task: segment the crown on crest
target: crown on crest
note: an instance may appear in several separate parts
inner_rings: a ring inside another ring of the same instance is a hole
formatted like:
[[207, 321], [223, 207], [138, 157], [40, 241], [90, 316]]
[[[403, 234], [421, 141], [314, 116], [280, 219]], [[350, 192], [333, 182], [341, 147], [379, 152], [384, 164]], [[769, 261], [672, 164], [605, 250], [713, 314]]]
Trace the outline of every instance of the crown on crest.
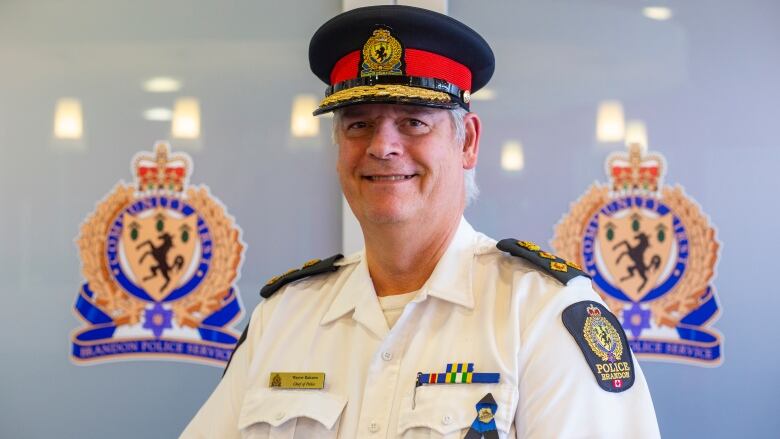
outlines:
[[134, 172], [138, 190], [142, 192], [155, 191], [165, 191], [177, 193], [183, 192], [192, 167], [189, 157], [184, 154], [170, 154], [170, 145], [166, 142], [157, 142], [155, 146], [154, 155], [143, 153], [138, 154], [134, 161]]
[[589, 305], [586, 309], [588, 315], [592, 317], [601, 315], [601, 313], [600, 309], [592, 305]]
[[613, 191], [626, 191], [637, 190], [655, 192], [659, 190], [662, 175], [665, 170], [664, 160], [660, 155], [652, 154], [644, 154], [639, 144], [630, 144], [628, 153], [614, 153], [607, 159], [607, 173], [611, 181]]

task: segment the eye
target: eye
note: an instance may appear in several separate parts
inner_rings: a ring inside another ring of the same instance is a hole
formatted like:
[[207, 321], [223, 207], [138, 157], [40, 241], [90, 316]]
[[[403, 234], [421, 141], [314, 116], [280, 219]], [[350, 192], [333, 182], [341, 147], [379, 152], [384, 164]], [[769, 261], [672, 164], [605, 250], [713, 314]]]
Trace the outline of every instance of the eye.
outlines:
[[359, 121], [351, 123], [347, 126], [348, 131], [349, 130], [362, 129], [367, 127], [367, 123], [363, 121]]
[[400, 122], [399, 126], [399, 130], [404, 133], [408, 135], [419, 135], [427, 133], [432, 129], [426, 122], [416, 118], [406, 118]]

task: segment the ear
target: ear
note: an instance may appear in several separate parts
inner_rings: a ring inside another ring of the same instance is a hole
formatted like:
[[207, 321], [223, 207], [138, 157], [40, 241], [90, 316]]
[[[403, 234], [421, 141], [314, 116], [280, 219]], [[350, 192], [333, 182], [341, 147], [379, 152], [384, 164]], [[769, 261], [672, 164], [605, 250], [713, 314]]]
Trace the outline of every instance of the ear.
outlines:
[[476, 166], [479, 152], [479, 142], [481, 130], [481, 122], [476, 113], [467, 113], [464, 117], [465, 138], [462, 151], [463, 169], [472, 169]]

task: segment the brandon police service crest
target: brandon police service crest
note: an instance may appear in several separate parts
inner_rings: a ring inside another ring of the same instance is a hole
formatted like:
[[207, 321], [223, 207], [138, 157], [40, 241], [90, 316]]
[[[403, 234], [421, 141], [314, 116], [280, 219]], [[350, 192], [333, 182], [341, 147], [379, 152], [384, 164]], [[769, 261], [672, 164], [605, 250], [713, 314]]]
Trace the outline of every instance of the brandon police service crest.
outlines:
[[393, 37], [388, 29], [379, 28], [373, 31], [372, 36], [365, 42], [362, 52], [361, 77], [365, 77], [385, 75], [403, 75], [402, 64], [403, 49], [399, 41]]
[[575, 203], [556, 227], [552, 245], [562, 257], [579, 262], [592, 277], [594, 285], [611, 310], [621, 321], [632, 349], [639, 357], [714, 366], [722, 363], [722, 335], [710, 326], [720, 314], [713, 281], [719, 246], [714, 229], [695, 201], [688, 197], [680, 186], [671, 187], [662, 185], [666, 162], [659, 153], [644, 153], [639, 145], [632, 145], [627, 153], [614, 153], [607, 158], [606, 170], [610, 180], [610, 185], [595, 184]]
[[192, 171], [192, 160], [184, 153], [171, 154], [168, 143], [157, 142], [154, 153], [144, 152], [135, 155], [131, 166], [136, 182], [132, 185], [120, 183], [97, 206], [94, 212], [83, 223], [77, 240], [85, 281], [80, 290], [74, 309], [85, 325], [72, 334], [71, 360], [78, 363], [144, 358], [186, 360], [221, 366], [227, 363], [238, 337], [231, 324], [241, 317], [242, 309], [236, 286], [244, 246], [239, 229], [220, 202], [211, 196], [206, 186], [188, 186], [188, 178]]

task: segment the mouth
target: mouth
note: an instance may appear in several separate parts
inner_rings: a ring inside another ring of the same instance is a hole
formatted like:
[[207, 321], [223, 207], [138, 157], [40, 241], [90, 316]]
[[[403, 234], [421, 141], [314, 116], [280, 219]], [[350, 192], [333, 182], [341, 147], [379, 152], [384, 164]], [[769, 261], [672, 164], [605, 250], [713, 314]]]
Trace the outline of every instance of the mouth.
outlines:
[[415, 177], [416, 174], [403, 175], [402, 173], [397, 175], [368, 175], [361, 177], [365, 180], [376, 182], [397, 182], [409, 180]]

